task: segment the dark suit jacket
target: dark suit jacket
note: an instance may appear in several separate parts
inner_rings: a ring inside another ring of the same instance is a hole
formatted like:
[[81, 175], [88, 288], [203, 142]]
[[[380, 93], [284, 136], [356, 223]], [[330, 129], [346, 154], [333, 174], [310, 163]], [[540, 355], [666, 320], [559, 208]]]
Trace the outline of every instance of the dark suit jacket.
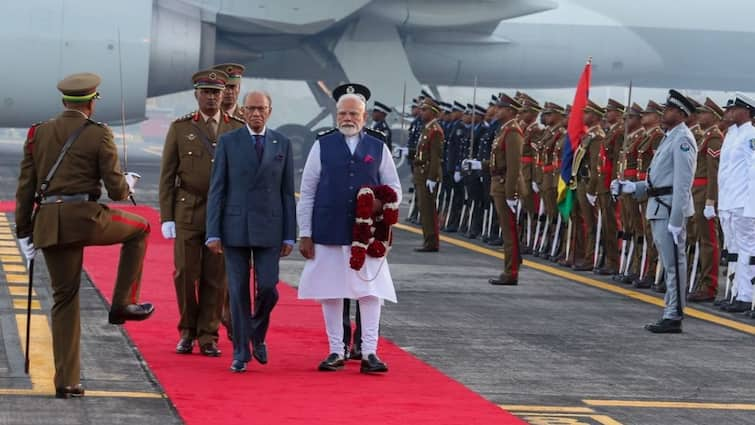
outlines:
[[225, 246], [240, 247], [280, 247], [284, 240], [295, 240], [296, 228], [292, 148], [289, 139], [275, 131], [267, 129], [262, 160], [258, 159], [254, 146], [254, 140], [245, 126], [224, 134], [220, 137], [211, 176], [207, 208], [207, 238], [218, 237]]

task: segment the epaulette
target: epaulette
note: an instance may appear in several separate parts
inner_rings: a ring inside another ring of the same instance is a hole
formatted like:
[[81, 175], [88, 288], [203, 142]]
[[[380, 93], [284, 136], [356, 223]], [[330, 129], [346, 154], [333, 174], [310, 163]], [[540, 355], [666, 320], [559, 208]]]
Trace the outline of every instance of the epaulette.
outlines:
[[378, 138], [382, 139], [386, 136], [384, 132], [367, 127], [363, 127], [366, 133]]
[[95, 121], [89, 118], [87, 118], [87, 120], [89, 123], [97, 125], [101, 127], [107, 127], [107, 124], [102, 122]]
[[247, 123], [243, 120], [239, 118], [234, 115], [228, 115], [231, 121], [232, 120], [236, 121], [242, 124], [246, 124]]
[[337, 127], [336, 129], [335, 127], [330, 129], [318, 132], [317, 136], [315, 137], [318, 139], [322, 137], [337, 131]]
[[33, 137], [36, 131], [37, 127], [44, 123], [45, 122], [38, 122], [31, 125], [27, 133], [27, 135], [26, 139], [29, 140]]
[[174, 120], [174, 122], [176, 122], [187, 121], [195, 118], [195, 116], [198, 116], [198, 112], [196, 111], [189, 113]]

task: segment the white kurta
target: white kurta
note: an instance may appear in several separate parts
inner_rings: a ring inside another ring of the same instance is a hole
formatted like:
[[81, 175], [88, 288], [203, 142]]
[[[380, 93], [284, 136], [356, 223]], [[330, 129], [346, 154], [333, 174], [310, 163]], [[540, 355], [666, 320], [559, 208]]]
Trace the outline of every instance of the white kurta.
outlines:
[[[397, 302], [394, 286], [386, 258], [374, 258], [367, 256], [363, 268], [359, 271], [352, 270], [349, 265], [351, 246], [315, 244], [315, 259], [305, 261], [298, 289], [298, 298], [303, 299], [327, 299], [348, 298], [355, 299], [367, 296], [373, 296], [393, 302]], [[319, 141], [315, 141], [306, 161], [302, 177], [299, 202], [297, 206], [297, 215], [300, 237], [312, 237], [312, 213], [321, 170], [320, 151]], [[379, 169], [379, 178], [381, 183], [390, 186], [397, 194], [399, 204], [402, 193], [398, 174], [390, 152], [387, 147], [383, 146], [382, 160]], [[346, 137], [346, 142], [353, 155], [360, 140], [360, 136]]]

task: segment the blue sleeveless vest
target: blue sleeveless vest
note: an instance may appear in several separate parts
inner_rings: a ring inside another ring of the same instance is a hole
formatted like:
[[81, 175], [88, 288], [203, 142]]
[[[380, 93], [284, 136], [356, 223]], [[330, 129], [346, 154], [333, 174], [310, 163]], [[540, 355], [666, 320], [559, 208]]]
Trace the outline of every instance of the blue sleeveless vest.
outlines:
[[380, 185], [379, 171], [384, 145], [383, 141], [364, 133], [360, 133], [360, 141], [352, 155], [343, 135], [336, 130], [319, 138], [320, 150], [321, 171], [316, 193], [312, 221], [312, 238], [315, 243], [326, 245], [350, 245], [352, 241], [352, 230], [355, 218], [356, 195], [361, 187], [367, 185]]

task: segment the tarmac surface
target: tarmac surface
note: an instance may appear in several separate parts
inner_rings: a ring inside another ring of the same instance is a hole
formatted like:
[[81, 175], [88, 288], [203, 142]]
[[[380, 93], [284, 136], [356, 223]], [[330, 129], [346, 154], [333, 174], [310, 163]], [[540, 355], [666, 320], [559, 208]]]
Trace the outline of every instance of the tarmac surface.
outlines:
[[[689, 306], [681, 335], [654, 335], [643, 330], [643, 325], [660, 318], [662, 299], [650, 291], [634, 289], [588, 273], [578, 273], [526, 256], [517, 287], [494, 287], [486, 279], [497, 276], [502, 266], [501, 251], [455, 234], [443, 236], [440, 253], [413, 253], [413, 248], [421, 244], [418, 227], [404, 224], [398, 226], [389, 260], [400, 303], [385, 305], [380, 334], [473, 390], [533, 424], [755, 424], [755, 370], [753, 366], [755, 320], [714, 310], [709, 304]], [[25, 323], [26, 284], [10, 282], [17, 265], [10, 254], [0, 256], [0, 339], [0, 424], [101, 424], [105, 423], [176, 424], [183, 423], [129, 339], [117, 327], [106, 324], [107, 305], [86, 276], [82, 283], [82, 383], [88, 388], [87, 396], [77, 401], [51, 399], [51, 370], [32, 370], [31, 377], [25, 375], [22, 342]], [[130, 155], [129, 169], [143, 175], [135, 194], [138, 203], [156, 206], [159, 169], [159, 149], [138, 146]], [[0, 143], [0, 200], [13, 200], [17, 183], [20, 144]], [[44, 334], [52, 298], [42, 260], [35, 274], [36, 299], [40, 302], [33, 315], [32, 329]], [[281, 264], [281, 279], [296, 284], [304, 260], [297, 252]], [[13, 214], [7, 214], [7, 224], [0, 218], [0, 241], [12, 232]], [[52, 353], [35, 353], [41, 360]]]

